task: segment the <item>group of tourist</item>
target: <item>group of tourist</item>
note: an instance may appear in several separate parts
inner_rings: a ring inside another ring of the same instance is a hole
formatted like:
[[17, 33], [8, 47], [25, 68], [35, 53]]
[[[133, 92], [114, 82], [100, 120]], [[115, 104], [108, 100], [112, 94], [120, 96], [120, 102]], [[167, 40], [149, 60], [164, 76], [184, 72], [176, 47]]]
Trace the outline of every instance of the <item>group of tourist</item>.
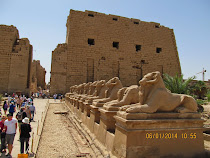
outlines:
[[[25, 145], [25, 153], [28, 153], [29, 147], [29, 141], [31, 129], [30, 122], [35, 120], [34, 119], [34, 115], [36, 111], [35, 107], [33, 103], [33, 98], [28, 98], [25, 96], [19, 96], [13, 93], [12, 97], [8, 95], [8, 99], [4, 101], [3, 106], [4, 114], [1, 118], [0, 124], [1, 142], [1, 147], [0, 149], [1, 153], [6, 153], [6, 147], [8, 144], [8, 152], [6, 155], [7, 157], [11, 157], [12, 147], [13, 149], [13, 144], [16, 133], [17, 128], [19, 128], [20, 137], [19, 142], [20, 140], [20, 153], [24, 153], [24, 143]], [[16, 111], [16, 118], [12, 117]], [[1, 114], [1, 107], [0, 109], [0, 116]]]
[[50, 96], [48, 92], [38, 91], [40, 92], [33, 93], [30, 95], [34, 98], [44, 98], [42, 99], [46, 98], [50, 98]]
[[57, 98], [58, 99], [61, 101], [59, 102], [61, 102], [63, 98], [63, 96], [64, 95], [55, 93], [53, 96], [55, 103]]

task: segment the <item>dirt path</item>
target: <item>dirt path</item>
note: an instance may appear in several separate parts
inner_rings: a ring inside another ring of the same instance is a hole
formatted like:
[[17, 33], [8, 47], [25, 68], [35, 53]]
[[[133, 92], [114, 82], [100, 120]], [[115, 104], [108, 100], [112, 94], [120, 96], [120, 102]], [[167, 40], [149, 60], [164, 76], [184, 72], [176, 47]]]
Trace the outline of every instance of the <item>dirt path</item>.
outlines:
[[[95, 157], [90, 155], [92, 155], [91, 147], [90, 149], [87, 145], [87, 144], [77, 132], [71, 122], [67, 117], [65, 114], [55, 114], [52, 112], [59, 111], [68, 111], [65, 108], [64, 104], [55, 103], [51, 103], [49, 107], [44, 125], [43, 130], [40, 141], [36, 157], [39, 158], [64, 158], [85, 157]], [[85, 153], [89, 153], [90, 154], [85, 154]]]

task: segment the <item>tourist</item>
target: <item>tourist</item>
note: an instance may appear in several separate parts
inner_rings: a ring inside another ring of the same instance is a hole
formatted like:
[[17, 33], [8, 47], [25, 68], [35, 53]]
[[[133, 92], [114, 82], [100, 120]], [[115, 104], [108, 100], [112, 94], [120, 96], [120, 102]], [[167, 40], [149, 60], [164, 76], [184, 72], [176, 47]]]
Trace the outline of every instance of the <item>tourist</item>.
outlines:
[[15, 107], [14, 102], [11, 102], [10, 106], [9, 107], [9, 113], [11, 113], [13, 117], [13, 115], [14, 111], [15, 113], [16, 109], [16, 105]]
[[23, 100], [21, 107], [26, 107], [26, 100]]
[[4, 101], [3, 108], [5, 115], [6, 115], [8, 107], [7, 101]]
[[27, 105], [30, 105], [31, 101], [31, 98], [28, 98], [27, 101]]
[[31, 97], [31, 101], [33, 104], [33, 100], [34, 100], [32, 95]]
[[13, 119], [13, 116], [10, 112], [7, 116], [7, 118], [9, 119], [5, 120], [4, 125], [4, 129], [6, 132], [6, 141], [8, 145], [8, 154], [5, 156], [11, 157], [11, 156], [13, 145], [14, 140], [16, 132], [17, 126], [17, 121], [14, 117]]
[[11, 98], [11, 99], [10, 103], [14, 103], [14, 98]]
[[25, 147], [25, 151], [28, 155], [29, 145], [29, 141], [31, 129], [31, 127], [29, 123], [29, 118], [25, 117], [22, 121], [23, 124], [21, 124], [20, 133], [20, 142], [21, 144], [20, 151], [22, 155], [24, 152], [24, 141], [26, 145]]
[[16, 114], [16, 118], [18, 121], [18, 122], [19, 131], [22, 123], [22, 121], [26, 116], [27, 118], [27, 115], [25, 111], [25, 107], [21, 107], [20, 111]]
[[26, 98], [24, 94], [22, 98], [24, 100], [26, 100]]
[[8, 106], [10, 104], [11, 98], [9, 94], [8, 99]]
[[31, 106], [27, 105], [25, 110], [26, 114], [30, 121], [31, 121], [31, 112], [29, 108]]
[[7, 118], [5, 114], [4, 116], [3, 114], [2, 119], [0, 122], [0, 127], [1, 141], [1, 148], [0, 149], [1, 153], [6, 152], [6, 139], [5, 141], [6, 137], [5, 139], [6, 135], [4, 128], [4, 123]]
[[17, 110], [19, 108], [18, 103], [18, 99], [19, 99], [16, 93], [14, 100], [16, 107], [17, 105]]
[[55, 102], [56, 102], [57, 94], [54, 94], [53, 97]]
[[1, 108], [0, 109], [0, 121], [2, 119], [2, 115]]
[[62, 102], [63, 97], [62, 93], [60, 97], [60, 102]]
[[29, 109], [31, 112], [31, 121], [35, 120], [34, 119], [34, 113], [36, 113], [36, 109], [33, 103], [32, 104], [29, 108]]
[[17, 106], [20, 110], [22, 102], [22, 97], [20, 95], [17, 99]]
[[14, 101], [14, 105], [17, 106], [17, 99], [15, 98], [12, 100]]

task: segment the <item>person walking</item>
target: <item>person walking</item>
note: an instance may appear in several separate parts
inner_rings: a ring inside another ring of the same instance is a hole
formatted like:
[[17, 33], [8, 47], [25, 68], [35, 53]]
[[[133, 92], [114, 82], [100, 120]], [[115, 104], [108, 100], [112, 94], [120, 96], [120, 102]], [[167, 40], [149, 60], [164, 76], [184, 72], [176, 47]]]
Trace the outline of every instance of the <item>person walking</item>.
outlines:
[[20, 95], [17, 99], [17, 107], [20, 109], [21, 108], [22, 100]]
[[30, 121], [31, 121], [31, 112], [29, 108], [31, 106], [27, 105], [25, 110], [26, 114]]
[[8, 107], [7, 101], [4, 101], [3, 108], [5, 115], [6, 115]]
[[27, 118], [27, 115], [25, 111], [25, 107], [21, 107], [20, 111], [16, 114], [16, 119], [18, 120], [18, 124], [19, 130], [20, 132], [21, 123], [22, 125], [22, 121], [26, 116]]
[[34, 114], [36, 113], [36, 109], [33, 103], [32, 104], [29, 108], [29, 109], [31, 112], [31, 121], [34, 121]]
[[23, 100], [21, 107], [26, 107], [26, 100]]
[[31, 129], [31, 127], [29, 123], [29, 118], [25, 117], [22, 121], [23, 124], [21, 124], [20, 133], [20, 144], [21, 142], [20, 151], [22, 155], [24, 152], [24, 143], [26, 144], [25, 147], [25, 153], [29, 154], [28, 153], [29, 147], [29, 141]]
[[57, 96], [56, 92], [53, 96], [55, 102], [56, 102]]
[[13, 117], [13, 113], [16, 111], [16, 105], [15, 107], [14, 102], [12, 102], [9, 107], [9, 113], [11, 113]]
[[9, 94], [8, 99], [8, 106], [10, 104], [11, 98]]
[[5, 156], [10, 157], [11, 157], [12, 150], [13, 148], [13, 144], [16, 132], [17, 126], [17, 119], [13, 118], [13, 116], [10, 112], [7, 116], [7, 118], [9, 119], [5, 120], [4, 125], [4, 129], [6, 132], [6, 141], [8, 145], [8, 154]]
[[4, 128], [4, 123], [7, 118], [5, 114], [4, 116], [3, 114], [2, 119], [0, 122], [0, 127], [1, 141], [1, 148], [0, 149], [1, 153], [6, 152], [6, 137], [5, 139], [6, 135]]

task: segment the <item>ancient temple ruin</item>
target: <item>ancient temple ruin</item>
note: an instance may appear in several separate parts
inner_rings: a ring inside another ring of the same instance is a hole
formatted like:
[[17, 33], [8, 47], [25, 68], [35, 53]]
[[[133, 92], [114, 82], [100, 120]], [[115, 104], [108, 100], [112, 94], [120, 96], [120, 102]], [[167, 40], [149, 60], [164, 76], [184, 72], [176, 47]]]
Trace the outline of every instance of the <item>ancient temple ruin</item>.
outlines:
[[30, 94], [31, 72], [31, 66], [32, 60], [33, 48], [28, 39], [26, 38], [19, 38], [19, 33], [16, 27], [12, 26], [2, 25], [0, 25], [0, 93], [6, 93], [4, 92], [11, 93], [20, 92], [24, 94]]
[[52, 53], [51, 80], [51, 88], [50, 90], [51, 94], [56, 93], [65, 93], [69, 91], [69, 87], [76, 84], [80, 84], [86, 82], [92, 82], [98, 80], [107, 80], [113, 77], [119, 77], [124, 86], [129, 86], [133, 84], [138, 84], [138, 82], [147, 72], [158, 71], [162, 73], [160, 74], [167, 73], [173, 76], [177, 74], [181, 74], [181, 69], [173, 29], [166, 27], [154, 22], [145, 22], [138, 19], [128, 18], [112, 15], [108, 15], [101, 13], [90, 11], [84, 11], [86, 12], [71, 10], [66, 23], [67, 30], [66, 39], [66, 43], [62, 44], [58, 44], [57, 48]]
[[9, 93], [9, 94], [14, 93], [29, 95], [33, 92], [37, 92], [37, 87], [41, 87], [43, 90], [45, 87], [45, 76], [46, 72], [44, 68], [40, 65], [40, 61], [36, 61], [34, 60], [32, 64], [33, 52], [33, 48], [30, 42], [27, 38], [19, 38], [19, 33], [17, 28], [12, 25], [10, 26], [4, 25], [0, 25], [0, 94]]
[[31, 90], [33, 92], [37, 92], [37, 91], [46, 89], [45, 77], [46, 73], [45, 67], [44, 69], [40, 64], [40, 61], [38, 60], [33, 60], [32, 65], [32, 75]]

